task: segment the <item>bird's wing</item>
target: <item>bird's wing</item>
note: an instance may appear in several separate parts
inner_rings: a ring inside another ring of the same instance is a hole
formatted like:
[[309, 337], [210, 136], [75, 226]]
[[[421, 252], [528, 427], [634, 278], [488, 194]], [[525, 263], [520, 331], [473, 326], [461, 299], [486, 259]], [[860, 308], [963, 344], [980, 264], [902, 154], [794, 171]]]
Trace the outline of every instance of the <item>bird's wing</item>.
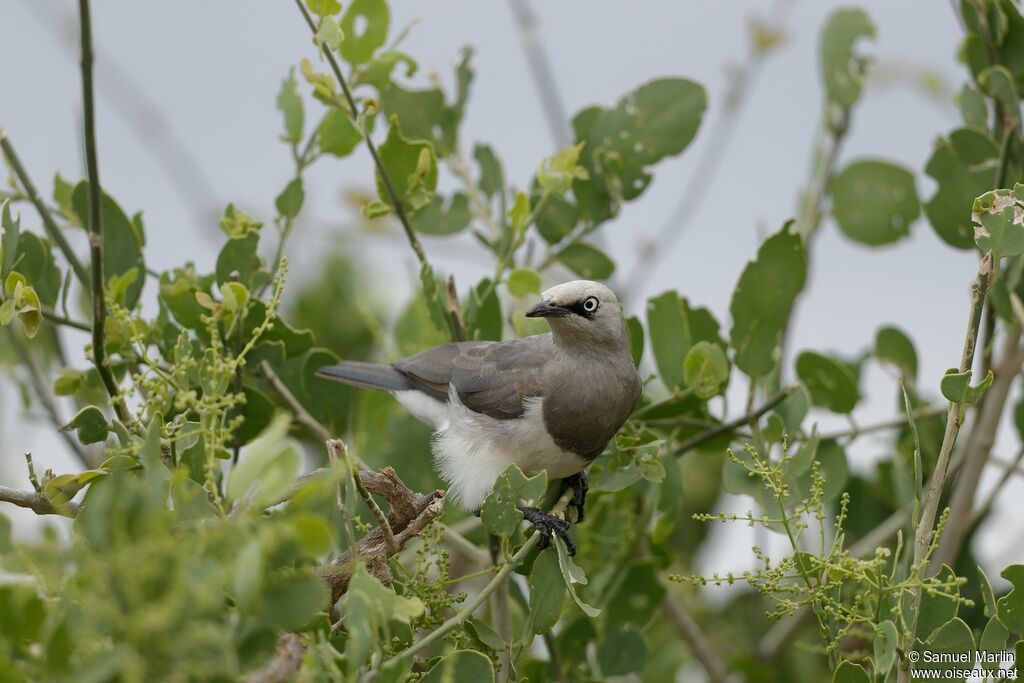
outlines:
[[462, 342], [444, 345], [395, 362], [393, 367], [406, 376], [415, 388], [439, 400], [445, 400], [450, 386], [454, 387], [462, 403], [471, 410], [498, 419], [510, 419], [520, 417], [525, 411], [524, 399], [541, 395], [541, 377], [544, 364], [550, 357], [552, 349], [550, 334], [502, 342]]

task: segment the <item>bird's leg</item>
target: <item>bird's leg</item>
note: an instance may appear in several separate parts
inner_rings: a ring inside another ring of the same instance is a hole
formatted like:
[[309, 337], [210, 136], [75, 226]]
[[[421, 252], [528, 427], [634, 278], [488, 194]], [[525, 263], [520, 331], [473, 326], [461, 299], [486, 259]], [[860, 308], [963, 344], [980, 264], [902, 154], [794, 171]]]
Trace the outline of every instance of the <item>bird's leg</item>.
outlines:
[[570, 556], [576, 553], [576, 545], [568, 535], [569, 523], [565, 520], [546, 513], [535, 507], [519, 506], [519, 510], [523, 513], [524, 519], [532, 525], [541, 538], [536, 547], [543, 549], [549, 547], [552, 533], [556, 535], [563, 541]]
[[576, 510], [575, 524], [584, 521], [584, 512], [586, 496], [589, 488], [588, 480], [585, 470], [562, 479], [562, 485], [561, 494], [572, 487], [573, 491], [573, 497], [568, 506]]

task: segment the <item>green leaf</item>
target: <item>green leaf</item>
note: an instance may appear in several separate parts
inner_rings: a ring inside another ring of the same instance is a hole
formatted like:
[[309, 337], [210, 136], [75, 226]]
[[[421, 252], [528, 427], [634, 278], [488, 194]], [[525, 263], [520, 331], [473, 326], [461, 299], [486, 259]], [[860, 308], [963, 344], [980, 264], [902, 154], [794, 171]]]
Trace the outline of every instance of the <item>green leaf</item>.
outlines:
[[589, 176], [585, 168], [578, 164], [581, 151], [586, 143], [580, 141], [579, 143], [565, 147], [543, 161], [537, 173], [537, 179], [540, 186], [545, 190], [560, 196], [565, 194], [571, 187], [575, 180], [587, 180]]
[[496, 679], [494, 666], [490, 658], [477, 651], [463, 649], [452, 652], [442, 658], [420, 679], [421, 683], [443, 683], [468, 681], [484, 683], [493, 683]]
[[[101, 201], [101, 217], [103, 236], [103, 258], [104, 274], [107, 278], [122, 274], [135, 267], [139, 273], [146, 273], [143, 251], [144, 239], [139, 223], [131, 221], [114, 199], [104, 192]], [[72, 199], [75, 212], [81, 217], [84, 227], [90, 230], [89, 196], [88, 181], [81, 181], [75, 188]], [[138, 301], [146, 278], [139, 276], [128, 290], [125, 303], [130, 310]]]
[[341, 3], [336, 0], [306, 0], [306, 5], [310, 11], [320, 16], [334, 15], [341, 11]]
[[874, 356], [881, 362], [890, 364], [896, 367], [902, 376], [912, 382], [916, 380], [918, 367], [918, 361], [916, 351], [912, 341], [902, 330], [894, 326], [883, 326], [877, 331], [873, 350]]
[[287, 413], [278, 414], [256, 440], [245, 449], [237, 465], [232, 468], [228, 481], [227, 493], [231, 500], [238, 502], [251, 495], [250, 505], [253, 510], [259, 511], [281, 498], [291, 486], [301, 466], [301, 456], [294, 446], [286, 442], [286, 437], [291, 421]]
[[[414, 142], [403, 137], [396, 117], [391, 116], [388, 136], [378, 151], [382, 163], [397, 197], [410, 215], [414, 215], [428, 206], [437, 183], [437, 162], [432, 146], [427, 142]], [[376, 175], [378, 196], [383, 203], [394, 208], [394, 204], [383, 180], [380, 169], [376, 169]]]
[[520, 297], [524, 297], [531, 294], [540, 294], [542, 286], [542, 278], [538, 272], [529, 268], [517, 268], [509, 274], [506, 284], [509, 291], [513, 296]]
[[992, 384], [994, 377], [991, 369], [979, 384], [975, 386], [970, 385], [972, 374], [971, 370], [962, 373], [951, 367], [945, 374], [940, 383], [940, 389], [944, 397], [951, 402], [970, 405], [976, 402]]
[[719, 393], [722, 387], [729, 377], [729, 364], [725, 354], [721, 347], [706, 341], [699, 341], [687, 353], [683, 363], [683, 375], [686, 386], [694, 391], [697, 397], [705, 400]]
[[1014, 564], [1003, 569], [1000, 575], [1012, 584], [1013, 588], [1008, 593], [997, 600], [997, 613], [1000, 620], [1011, 632], [1020, 635], [1024, 635], [1024, 564]]
[[262, 604], [260, 612], [260, 621], [285, 631], [297, 630], [310, 622], [316, 615], [323, 610], [328, 601], [327, 589], [323, 581], [317, 577], [309, 574], [296, 574], [278, 580], [268, 585], [262, 595]]
[[760, 377], [769, 372], [775, 365], [774, 353], [780, 333], [787, 320], [794, 300], [804, 286], [806, 275], [806, 256], [800, 236], [790, 233], [787, 225], [778, 233], [766, 240], [759, 250], [756, 259], [747, 264], [733, 293], [730, 309], [733, 319], [730, 344], [735, 350], [735, 365], [751, 377]]
[[979, 652], [978, 662], [983, 669], [989, 672], [993, 672], [999, 668], [999, 657], [1005, 650], [1009, 636], [1009, 632], [998, 617], [992, 617], [985, 626], [978, 644]]
[[466, 303], [465, 320], [467, 336], [472, 340], [492, 340], [499, 341], [502, 337], [504, 323], [501, 310], [501, 302], [496, 289], [488, 278], [484, 278], [470, 293]]
[[242, 235], [229, 238], [225, 243], [217, 257], [216, 266], [216, 280], [219, 285], [223, 285], [234, 280], [233, 274], [237, 273], [237, 281], [251, 290], [255, 289], [269, 278], [269, 274], [258, 254], [259, 232], [247, 232]]
[[969, 83], [965, 83], [958, 95], [957, 100], [965, 125], [983, 131], [987, 130], [989, 118], [988, 104], [983, 94]]
[[833, 104], [842, 108], [852, 107], [859, 98], [864, 78], [866, 59], [856, 54], [854, 47], [859, 38], [875, 37], [875, 27], [864, 11], [858, 9], [841, 9], [832, 13], [823, 29], [820, 40], [820, 65], [828, 101]]
[[347, 591], [341, 603], [341, 609], [349, 634], [346, 646], [347, 664], [351, 673], [361, 665], [375, 642], [391, 642], [390, 623], [394, 621], [407, 624], [424, 612], [423, 602], [417, 597], [400, 596], [369, 574], [363, 564], [359, 562], [353, 574]]
[[[924, 645], [924, 649], [928, 650], [934, 663], [920, 662], [914, 666], [918, 669], [940, 671], [942, 680], [965, 681], [965, 677], [955, 674], [973, 668], [974, 639], [970, 628], [961, 618], [951, 618], [933, 632]], [[959, 658], [967, 656], [970, 664], [963, 663]]]
[[877, 246], [893, 243], [908, 235], [910, 225], [920, 215], [920, 204], [911, 172], [900, 166], [881, 161], [858, 161], [849, 165], [833, 179], [831, 186], [832, 200], [832, 211], [840, 228], [847, 237], [862, 244]]
[[[345, 60], [354, 65], [366, 63], [372, 58], [375, 51], [385, 43], [389, 29], [390, 17], [388, 5], [384, 0], [353, 0], [341, 19], [341, 28], [345, 36], [340, 46], [340, 53]], [[357, 21], [363, 25], [362, 31], [357, 31]]]
[[621, 583], [609, 600], [606, 609], [606, 623], [621, 626], [632, 626], [642, 631], [660, 611], [667, 591], [658, 578], [658, 565], [649, 561], [641, 561], [629, 566]]
[[601, 609], [592, 606], [581, 600], [575, 589], [574, 584], [587, 585], [587, 579], [582, 569], [577, 565], [569, 555], [564, 543], [560, 537], [553, 535], [552, 540], [556, 548], [559, 565], [566, 588], [575, 603], [588, 617], [595, 618], [601, 614]]
[[507, 537], [517, 529], [523, 518], [518, 506], [520, 500], [537, 501], [543, 496], [547, 486], [547, 473], [543, 470], [529, 479], [516, 464], [512, 464], [498, 477], [491, 491], [486, 497], [481, 508], [481, 522], [492, 533], [499, 536]]
[[598, 280], [610, 278], [616, 268], [613, 261], [599, 249], [589, 244], [582, 242], [572, 242], [557, 254], [557, 258], [562, 264], [578, 275], [586, 279]]
[[303, 103], [298, 91], [298, 86], [295, 76], [295, 67], [289, 69], [289, 74], [282, 82], [276, 101], [277, 107], [283, 115], [285, 132], [283, 139], [288, 142], [295, 144], [301, 142], [303, 136], [304, 122], [304, 112]]
[[980, 215], [980, 226], [975, 226], [975, 242], [981, 251], [991, 251], [993, 258], [999, 259], [1005, 256], [1014, 256], [1024, 253], [1024, 225], [1015, 220], [1016, 205], [1011, 204], [994, 213], [984, 213]]
[[643, 637], [635, 630], [631, 628], [623, 628], [616, 625], [609, 629], [601, 646], [597, 648], [598, 662], [602, 675], [606, 677], [623, 675], [633, 672], [638, 672], [643, 669], [646, 661], [647, 651]]
[[681, 78], [662, 78], [645, 83], [619, 100], [613, 108], [589, 107], [578, 113], [573, 120], [576, 142], [586, 142], [580, 161], [590, 176], [590, 182], [576, 182], [574, 192], [582, 204], [580, 193], [589, 188], [599, 196], [588, 199], [587, 204], [607, 205], [636, 198], [645, 190], [651, 179], [645, 168], [667, 157], [680, 154], [694, 138], [707, 106], [706, 92], [698, 83]]
[[337, 20], [333, 16], [322, 17], [318, 28], [314, 36], [314, 43], [322, 50], [325, 46], [332, 51], [338, 51], [345, 36]]
[[[916, 632], [920, 639], [932, 642], [934, 636], [932, 632], [949, 623], [957, 615], [958, 603], [954, 596], [959, 596], [959, 588], [952, 590], [953, 596], [949, 596], [937, 593], [922, 592], [921, 600], [918, 614]], [[947, 565], [943, 564], [937, 575], [937, 579], [944, 582], [951, 583], [955, 580], [955, 572]]]
[[947, 140], [943, 139], [938, 141], [925, 167], [925, 172], [937, 182], [937, 189], [931, 199], [924, 204], [924, 211], [934, 229], [941, 239], [956, 248], [964, 249], [973, 248], [975, 232], [972, 224], [971, 213], [975, 198], [994, 187], [999, 154], [999, 149], [985, 133], [973, 129], [965, 128], [953, 131]]
[[26, 283], [32, 286], [40, 301], [51, 307], [55, 306], [58, 300], [61, 287], [62, 277], [61, 271], [53, 257], [49, 241], [31, 232], [25, 232], [20, 234], [15, 261], [17, 270], [9, 272], [8, 277], [15, 271], [25, 277]]
[[834, 672], [832, 679], [833, 683], [870, 683], [871, 679], [863, 667], [848, 660], [844, 660], [839, 665]]
[[873, 649], [874, 665], [876, 673], [881, 674], [883, 678], [895, 662], [900, 639], [899, 631], [892, 620], [885, 620], [880, 624], [873, 641]]
[[3, 233], [0, 242], [0, 281], [6, 278], [17, 262], [18, 247], [20, 232], [20, 216], [16, 219], [12, 216], [9, 200], [4, 200], [0, 208], [0, 225], [2, 225]]
[[641, 321], [635, 316], [630, 316], [626, 321], [627, 332], [629, 337], [631, 356], [634, 366], [639, 367], [643, 354], [645, 339], [644, 331]]
[[352, 120], [348, 113], [339, 108], [331, 108], [320, 122], [318, 129], [319, 134], [318, 143], [321, 151], [340, 158], [348, 156], [358, 145], [363, 140], [363, 135]]
[[504, 187], [504, 175], [501, 163], [494, 151], [489, 145], [479, 143], [474, 146], [473, 157], [480, 166], [480, 174], [478, 185], [481, 191], [489, 197], [493, 196], [503, 191]]
[[0, 327], [9, 325], [13, 320], [15, 316], [15, 302], [13, 298], [7, 298], [0, 306]]
[[423, 234], [434, 235], [451, 235], [459, 233], [469, 226], [473, 217], [466, 194], [460, 192], [454, 192], [446, 204], [440, 195], [436, 195], [416, 221], [416, 231]]
[[540, 552], [533, 564], [530, 575], [530, 616], [532, 633], [537, 634], [545, 633], [553, 627], [560, 617], [565, 590], [565, 584], [562, 578], [556, 554], [548, 552]]
[[812, 403], [838, 413], [850, 413], [861, 398], [856, 377], [850, 370], [846, 364], [832, 357], [805, 350], [797, 357], [796, 364], [797, 375], [807, 388], [810, 394]]
[[990, 582], [981, 566], [978, 564], [977, 569], [979, 576], [979, 588], [983, 598], [983, 611], [984, 615], [991, 618], [998, 615], [998, 610], [995, 597]]
[[580, 215], [577, 205], [563, 197], [550, 193], [546, 202], [541, 205], [538, 198], [533, 210], [537, 211], [535, 222], [536, 229], [544, 240], [550, 244], [557, 244], [567, 237], [578, 223]]
[[647, 319], [653, 353], [660, 377], [668, 388], [684, 388], [683, 362], [693, 342], [688, 317], [689, 310], [687, 301], [674, 291], [667, 291], [649, 300], [647, 306]]
[[60, 428], [64, 432], [75, 430], [78, 438], [81, 443], [86, 445], [105, 441], [110, 430], [110, 426], [102, 411], [97, 406], [86, 406], [77, 412], [67, 424]]
[[290, 181], [283, 191], [279, 194], [275, 200], [275, 205], [278, 213], [286, 218], [293, 218], [298, 215], [302, 207], [305, 198], [302, 177], [297, 177]]

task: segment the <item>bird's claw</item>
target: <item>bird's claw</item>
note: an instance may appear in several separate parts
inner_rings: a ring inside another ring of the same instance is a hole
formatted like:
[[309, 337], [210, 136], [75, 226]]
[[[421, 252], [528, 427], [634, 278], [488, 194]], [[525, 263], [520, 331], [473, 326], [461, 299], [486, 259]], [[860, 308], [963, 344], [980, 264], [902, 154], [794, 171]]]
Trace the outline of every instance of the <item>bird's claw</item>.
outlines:
[[550, 544], [552, 533], [563, 541], [570, 556], [575, 555], [576, 546], [568, 534], [569, 522], [565, 520], [546, 513], [535, 507], [520, 507], [525, 520], [533, 526], [540, 539], [537, 545], [539, 549], [547, 548]]
[[573, 497], [569, 503], [568, 507], [576, 510], [575, 524], [584, 521], [585, 511], [585, 504], [586, 498], [589, 488], [588, 478], [585, 472], [580, 472], [562, 480], [562, 490], [563, 494], [569, 488], [573, 488]]

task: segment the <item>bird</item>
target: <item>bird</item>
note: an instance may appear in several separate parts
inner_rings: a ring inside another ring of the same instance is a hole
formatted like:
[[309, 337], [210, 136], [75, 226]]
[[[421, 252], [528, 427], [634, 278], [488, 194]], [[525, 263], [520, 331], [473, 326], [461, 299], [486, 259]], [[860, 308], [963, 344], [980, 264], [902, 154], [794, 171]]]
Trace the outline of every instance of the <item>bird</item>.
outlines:
[[[390, 393], [414, 417], [434, 428], [432, 450], [436, 469], [449, 486], [449, 496], [465, 509], [477, 513], [499, 476], [514, 462], [529, 477], [546, 470], [549, 480], [563, 479], [563, 493], [571, 486], [577, 522], [582, 521], [587, 490], [585, 468], [599, 456], [630, 415], [644, 388], [633, 361], [622, 309], [612, 289], [595, 281], [575, 280], [549, 288], [524, 315], [547, 320], [551, 332], [503, 341], [462, 341], [441, 345], [387, 364], [347, 361], [317, 369], [320, 377], [358, 387]], [[540, 535], [539, 548], [547, 547], [554, 532], [573, 554], [576, 546], [567, 534], [569, 523], [532, 507], [519, 508]]]

